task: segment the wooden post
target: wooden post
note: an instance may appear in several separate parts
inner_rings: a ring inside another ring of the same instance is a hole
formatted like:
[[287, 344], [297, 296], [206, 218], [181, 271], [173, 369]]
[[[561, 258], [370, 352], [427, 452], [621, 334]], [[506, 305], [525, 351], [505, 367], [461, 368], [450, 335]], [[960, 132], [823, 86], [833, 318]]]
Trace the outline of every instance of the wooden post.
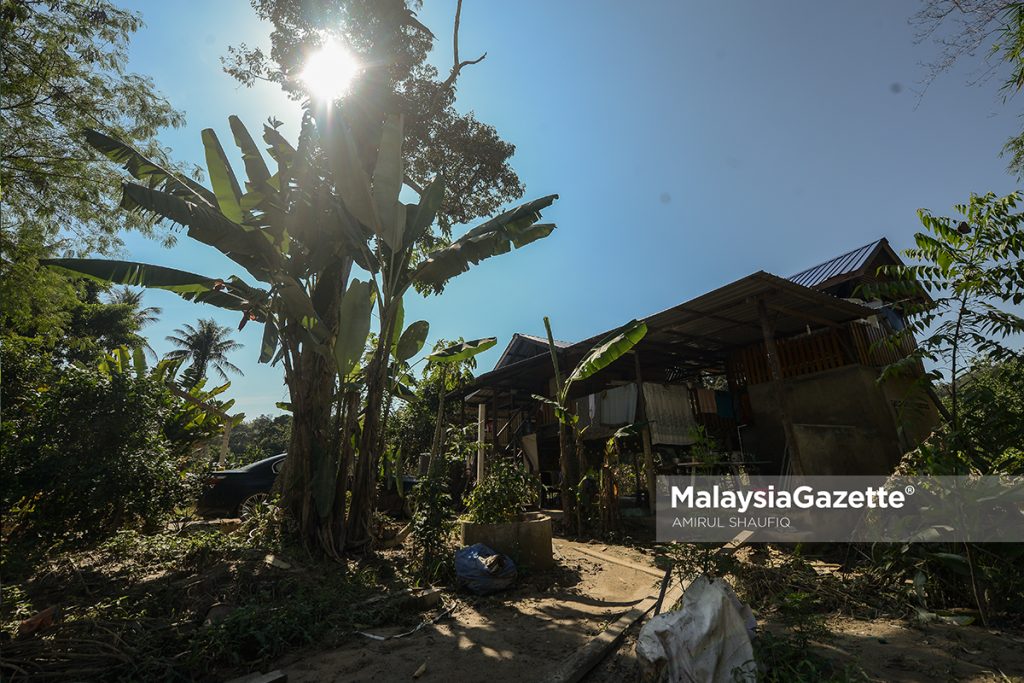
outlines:
[[758, 309], [765, 345], [767, 362], [772, 379], [773, 391], [783, 427], [793, 469], [795, 474], [807, 474], [800, 459], [789, 406], [788, 394], [786, 390], [777, 347], [776, 343], [774, 326], [768, 315], [767, 305], [763, 297], [758, 299]]
[[643, 390], [643, 381], [639, 353], [635, 348], [633, 352], [634, 357], [635, 377], [638, 393], [638, 412], [637, 421], [644, 423], [641, 429], [641, 434], [648, 500], [648, 508], [651, 515], [655, 514], [656, 477], [651, 436], [647, 417], [646, 402]]
[[485, 442], [486, 412], [486, 403], [483, 402], [478, 405], [478, 417], [477, 422], [478, 430], [477, 453], [477, 483], [483, 480], [484, 473], [484, 465], [486, 449]]

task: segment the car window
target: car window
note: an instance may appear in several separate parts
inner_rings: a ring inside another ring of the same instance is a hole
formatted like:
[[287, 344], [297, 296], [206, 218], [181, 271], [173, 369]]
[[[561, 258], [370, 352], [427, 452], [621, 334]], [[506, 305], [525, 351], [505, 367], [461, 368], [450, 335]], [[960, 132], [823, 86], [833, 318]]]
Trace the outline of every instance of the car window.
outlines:
[[278, 474], [282, 468], [284, 461], [284, 457], [273, 464], [271, 468], [274, 474]]

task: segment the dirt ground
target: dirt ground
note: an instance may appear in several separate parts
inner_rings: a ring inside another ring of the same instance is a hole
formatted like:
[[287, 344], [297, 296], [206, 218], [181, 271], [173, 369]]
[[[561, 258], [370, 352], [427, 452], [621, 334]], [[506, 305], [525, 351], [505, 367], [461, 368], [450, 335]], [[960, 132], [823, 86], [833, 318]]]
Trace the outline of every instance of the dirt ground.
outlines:
[[[818, 644], [816, 650], [841, 666], [852, 665], [862, 672], [868, 681], [883, 683], [931, 683], [939, 681], [953, 681], [971, 683], [1024, 683], [1024, 636], [973, 626], [966, 627], [938, 624], [915, 627], [897, 621], [867, 621], [841, 617], [828, 620], [828, 626], [835, 636], [827, 643]], [[637, 680], [637, 662], [634, 651], [639, 625], [628, 632], [616, 652], [607, 658], [585, 680], [589, 683], [614, 683]]]
[[[385, 641], [357, 640], [339, 649], [318, 654], [283, 666], [291, 681], [372, 681], [411, 680], [423, 664], [426, 668], [416, 681], [462, 681], [485, 680], [491, 683], [543, 680], [546, 674], [633, 605], [657, 591], [659, 582], [649, 556], [625, 548], [582, 544], [556, 539], [555, 546], [559, 569], [524, 577], [514, 590], [483, 598], [461, 596], [452, 616], [407, 637]], [[598, 551], [651, 567], [648, 572], [595, 559], [583, 550]], [[374, 631], [379, 635], [389, 635], [402, 629]]]
[[[555, 538], [555, 550], [559, 565], [556, 570], [524, 576], [514, 589], [491, 597], [456, 596], [451, 615], [406, 637], [383, 641], [353, 639], [341, 648], [279, 663], [293, 681], [486, 681], [493, 683], [546, 680], [558, 665], [635, 604], [657, 592], [660, 574], [649, 555], [624, 546], [577, 543]], [[870, 681], [904, 683], [947, 681], [1024, 683], [1024, 634], [980, 627], [933, 624], [918, 626], [891, 620], [866, 621], [837, 616], [827, 621], [834, 636], [815, 648], [840, 666], [855, 665]], [[615, 683], [639, 680], [634, 647], [640, 624], [628, 630], [618, 648], [584, 679], [593, 683]], [[620, 559], [624, 564], [611, 563], [592, 556], [596, 553]], [[392, 635], [408, 629], [376, 630], [376, 635]], [[777, 628], [769, 622], [763, 628]]]

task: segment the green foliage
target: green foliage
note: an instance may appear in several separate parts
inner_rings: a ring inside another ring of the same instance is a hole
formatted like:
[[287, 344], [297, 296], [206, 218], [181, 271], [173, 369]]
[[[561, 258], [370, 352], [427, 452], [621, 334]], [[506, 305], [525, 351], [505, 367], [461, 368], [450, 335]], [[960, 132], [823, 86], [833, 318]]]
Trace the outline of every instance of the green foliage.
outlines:
[[236, 467], [258, 461], [271, 456], [286, 452], [291, 439], [292, 421], [291, 415], [281, 415], [277, 416], [261, 415], [251, 420], [243, 422], [232, 429], [229, 444], [231, 465]]
[[1024, 474], [1024, 358], [1015, 358], [997, 362], [983, 356], [975, 359], [964, 375], [959, 388], [961, 419], [960, 430], [961, 442], [972, 467], [987, 474]]
[[491, 337], [471, 341], [458, 343], [448, 347], [435, 351], [428, 356], [429, 361], [433, 363], [440, 363], [444, 364], [455, 363], [469, 359], [476, 355], [493, 347], [497, 342], [496, 338]]
[[647, 327], [645, 323], [634, 320], [610, 334], [589, 350], [587, 354], [576, 366], [570, 374], [566, 381], [559, 401], [564, 404], [567, 398], [571, 387], [574, 382], [584, 380], [596, 374], [613, 363], [631, 350], [646, 335]]
[[[5, 406], [3, 422], [3, 451], [5, 536], [46, 541], [62, 538], [69, 541], [102, 537], [125, 525], [156, 524], [172, 508], [187, 501], [191, 492], [163, 438], [163, 425], [172, 401], [161, 382], [127, 373], [107, 374], [68, 366], [53, 378], [40, 377], [42, 383], [30, 388], [23, 376], [19, 380], [24, 390], [12, 406]], [[4, 349], [5, 373], [20, 362]]]
[[[365, 629], [397, 617], [396, 607], [377, 604], [361, 606], [361, 602], [384, 589], [378, 569], [370, 565], [347, 569], [335, 563], [302, 562], [305, 554], [254, 533], [255, 524], [230, 533], [189, 528], [146, 535], [131, 531], [120, 531], [103, 544], [84, 553], [53, 555], [47, 578], [61, 586], [62, 621], [47, 632], [45, 639], [23, 639], [11, 650], [5, 642], [5, 657], [16, 658], [32, 677], [80, 680], [97, 676], [83, 669], [101, 669], [103, 681], [162, 680], [166, 681], [227, 680], [261, 668], [298, 648], [315, 644], [329, 648], [355, 629]], [[7, 573], [4, 586], [3, 625], [7, 634], [17, 627], [17, 619], [33, 614], [49, 595], [45, 584], [32, 577], [16, 585]], [[269, 566], [264, 558], [271, 551], [293, 566], [290, 570]], [[118, 637], [97, 647], [95, 634], [105, 628], [116, 629]], [[224, 611], [215, 617], [211, 604]], [[54, 652], [67, 652], [67, 657], [53, 657]]]
[[485, 476], [472, 490], [466, 498], [467, 517], [470, 521], [478, 523], [503, 523], [516, 521], [521, 518], [525, 506], [536, 502], [539, 484], [536, 477], [527, 472], [521, 463], [506, 457], [495, 457], [488, 461]]
[[[108, 174], [108, 162], [81, 143], [80, 132], [85, 128], [101, 128], [155, 155], [163, 155], [153, 138], [161, 128], [182, 126], [184, 120], [155, 89], [151, 79], [127, 71], [129, 39], [143, 25], [138, 14], [121, 9], [107, 0], [86, 3], [68, 2], [4, 2], [0, 11], [0, 45], [3, 67], [2, 117], [0, 121], [0, 184], [4, 189], [4, 234], [9, 243], [20, 244], [35, 232], [50, 249], [110, 250], [120, 244], [116, 233], [125, 228], [149, 230], [150, 222], [139, 216], [116, 211], [121, 184]], [[9, 262], [5, 244], [5, 271]]]
[[[811, 649], [812, 641], [827, 641], [830, 633], [819, 623], [807, 628], [762, 632], [754, 642], [755, 661], [752, 665], [734, 673], [734, 681], [755, 680], [765, 683], [839, 683], [866, 682], [870, 680], [862, 670], [851, 664], [840, 667]], [[754, 674], [763, 671], [761, 675]]]
[[179, 348], [167, 353], [166, 359], [187, 362], [188, 366], [182, 376], [183, 386], [188, 389], [195, 387], [207, 377], [207, 373], [211, 368], [223, 379], [227, 379], [226, 371], [242, 374], [241, 370], [227, 359], [229, 353], [243, 347], [230, 338], [231, 328], [218, 325], [214, 319], [200, 319], [197, 326], [186, 324], [180, 329], [175, 329], [175, 334], [167, 337], [167, 340]]
[[[469, 356], [462, 360], [448, 364], [426, 363], [419, 379], [415, 382], [414, 393], [393, 411], [386, 426], [385, 442], [390, 450], [402, 453], [406, 460], [405, 470], [415, 470], [419, 455], [430, 451], [434, 434], [441, 392], [450, 392], [472, 381], [477, 363], [475, 357]], [[442, 424], [449, 425], [458, 418], [459, 403], [446, 404]], [[465, 341], [461, 337], [455, 340], [439, 339], [432, 348], [434, 352], [461, 345]]]
[[443, 454], [435, 465], [433, 472], [419, 478], [413, 492], [415, 507], [412, 522], [413, 553], [417, 562], [417, 573], [421, 580], [428, 582], [450, 578], [453, 568], [451, 553], [451, 536], [454, 528], [453, 501], [449, 489], [450, 475], [454, 460]]
[[[1020, 199], [1016, 192], [1001, 198], [989, 193], [984, 195], [972, 195], [967, 203], [953, 207], [964, 218], [938, 217], [925, 210], [917, 212], [927, 232], [915, 233], [916, 248], [907, 250], [906, 255], [918, 263], [907, 266], [884, 266], [878, 270], [884, 282], [865, 288], [865, 295], [895, 301], [903, 300], [908, 325], [895, 336], [917, 338], [917, 348], [908, 358], [886, 369], [887, 374], [914, 369], [919, 361], [927, 359], [939, 366], [925, 380], [943, 378], [947, 381], [950, 397], [951, 426], [955, 439], [960, 428], [962, 410], [959, 404], [960, 380], [968, 358], [983, 355], [998, 363], [1017, 354], [1006, 340], [1024, 333], [1024, 320], [1009, 308], [1024, 302], [1024, 272], [1018, 267], [1024, 250], [1024, 213], [1014, 211]], [[930, 296], [930, 302], [922, 296], [922, 290]]]

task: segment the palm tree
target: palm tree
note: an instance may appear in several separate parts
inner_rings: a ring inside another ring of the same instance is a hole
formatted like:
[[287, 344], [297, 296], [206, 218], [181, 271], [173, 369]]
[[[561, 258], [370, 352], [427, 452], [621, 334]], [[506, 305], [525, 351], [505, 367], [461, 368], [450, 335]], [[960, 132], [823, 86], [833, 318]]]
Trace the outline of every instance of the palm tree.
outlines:
[[143, 290], [134, 290], [129, 287], [114, 288], [110, 294], [110, 304], [131, 306], [133, 310], [133, 317], [140, 330], [158, 320], [158, 316], [162, 313], [162, 308], [154, 306], [142, 307]]
[[165, 355], [166, 359], [179, 360], [190, 363], [183, 376], [183, 385], [190, 389], [206, 377], [207, 371], [211, 368], [219, 374], [222, 379], [228, 380], [225, 370], [229, 370], [239, 375], [243, 374], [242, 370], [227, 360], [228, 353], [240, 349], [243, 345], [229, 338], [231, 328], [219, 325], [212, 319], [200, 319], [196, 327], [186, 323], [181, 329], [175, 329], [175, 334], [165, 338], [179, 348]]
[[139, 337], [139, 343], [149, 357], [155, 359], [157, 355], [146, 338], [140, 335], [142, 329], [157, 321], [163, 309], [154, 306], [142, 307], [143, 290], [134, 290], [126, 286], [119, 288], [115, 288], [110, 292], [109, 304], [128, 306], [132, 309], [130, 316], [135, 326], [135, 331]]

